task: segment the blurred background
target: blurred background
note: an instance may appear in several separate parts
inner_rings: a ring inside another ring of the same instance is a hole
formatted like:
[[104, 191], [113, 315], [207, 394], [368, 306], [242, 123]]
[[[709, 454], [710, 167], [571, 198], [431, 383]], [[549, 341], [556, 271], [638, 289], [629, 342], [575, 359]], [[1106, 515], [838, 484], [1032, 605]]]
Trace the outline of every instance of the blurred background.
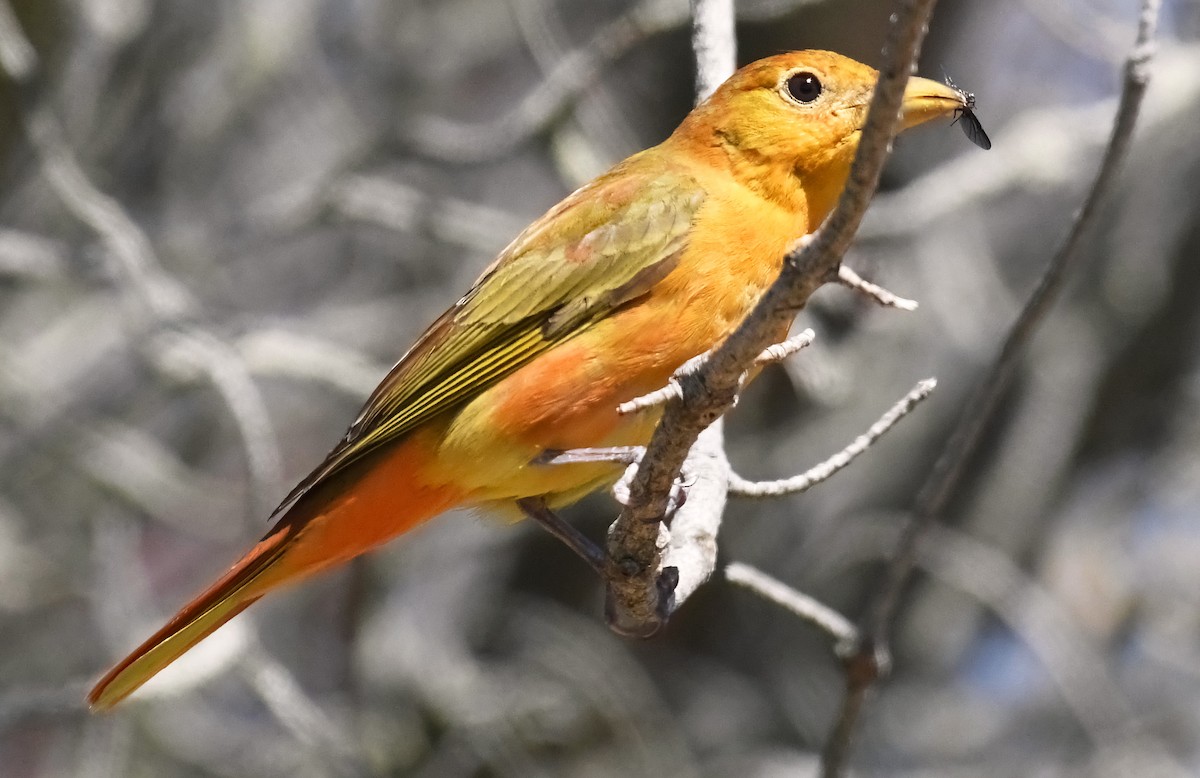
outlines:
[[[15, 0], [0, 12], [0, 390], [0, 772], [7, 776], [794, 776], [810, 771], [839, 705], [843, 680], [826, 638], [772, 604], [716, 578], [685, 604], [662, 636], [643, 643], [618, 638], [604, 627], [601, 587], [584, 566], [537, 528], [452, 514], [350, 567], [256, 605], [109, 716], [89, 716], [81, 701], [90, 683], [263, 534], [270, 509], [331, 447], [386, 369], [527, 221], [613, 162], [664, 137], [691, 105], [694, 73], [687, 0], [217, 0]], [[870, 705], [854, 760], [862, 775], [1184, 775], [1200, 773], [1200, 2], [1167, 0], [1152, 82], [1130, 159], [1085, 246], [1086, 265], [1038, 337], [945, 522], [930, 539], [897, 626], [896, 671]], [[824, 288], [798, 322], [817, 331], [817, 345], [762, 375], [729, 419], [730, 459], [746, 477], [790, 476], [842, 448], [921, 377], [938, 376], [936, 394], [851, 468], [802, 497], [730, 504], [721, 538], [721, 560], [746, 562], [858, 618], [907, 509], [997, 344], [1059, 242], [1094, 173], [1110, 124], [1138, 4], [1129, 0], [942, 0], [920, 68], [975, 92], [994, 149], [984, 154], [944, 122], [904, 136], [848, 265], [922, 306], [913, 313], [883, 310], [840, 288]], [[829, 48], [878, 65], [889, 1], [739, 0], [739, 63], [791, 48]], [[596, 538], [618, 510], [603, 494], [569, 513]]]

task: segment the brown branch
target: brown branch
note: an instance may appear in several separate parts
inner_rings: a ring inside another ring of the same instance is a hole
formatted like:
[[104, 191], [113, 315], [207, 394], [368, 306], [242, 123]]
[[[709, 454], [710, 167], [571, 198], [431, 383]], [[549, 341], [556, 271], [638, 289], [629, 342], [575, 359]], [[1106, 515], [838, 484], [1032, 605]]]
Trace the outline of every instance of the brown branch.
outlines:
[[672, 484], [690, 448], [701, 431], [722, 415], [734, 402], [742, 373], [772, 340], [772, 334], [791, 321], [815, 290], [833, 278], [877, 184], [896, 129], [905, 85], [916, 61], [935, 0], [907, 0], [901, 2], [890, 26], [884, 62], [850, 176], [836, 209], [817, 233], [788, 254], [782, 273], [740, 327], [717, 349], [699, 372], [681, 379], [683, 398], [668, 403], [631, 488], [631, 499], [611, 529], [608, 548], [610, 565], [619, 575], [609, 583], [607, 597], [610, 626], [622, 634], [652, 635], [664, 622], [659, 581], [661, 558], [656, 542]]
[[871, 601], [859, 650], [847, 660], [848, 684], [840, 715], [823, 751], [825, 776], [842, 775], [865, 699], [887, 664], [888, 632], [902, 591], [917, 557], [919, 543], [944, 510], [1010, 382], [1019, 359], [1061, 291], [1066, 280], [1083, 261], [1077, 250], [1082, 237], [1093, 223], [1100, 203], [1110, 190], [1113, 179], [1128, 149], [1149, 78], [1149, 70], [1160, 0], [1142, 0], [1135, 46], [1127, 61], [1121, 97], [1108, 144], [1095, 179], [1064, 240], [1039, 283], [1012, 327], [988, 374], [966, 406], [958, 424], [916, 500], [911, 519], [905, 527], [883, 581]]

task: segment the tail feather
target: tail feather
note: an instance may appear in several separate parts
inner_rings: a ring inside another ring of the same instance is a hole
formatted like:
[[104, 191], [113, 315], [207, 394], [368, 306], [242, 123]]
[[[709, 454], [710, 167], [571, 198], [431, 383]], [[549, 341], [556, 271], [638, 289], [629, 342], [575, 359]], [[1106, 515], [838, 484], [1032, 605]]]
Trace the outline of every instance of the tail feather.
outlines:
[[266, 591], [252, 585], [284, 554], [294, 538], [293, 527], [283, 525], [265, 537], [225, 575], [183, 608], [165, 625], [107, 673], [92, 689], [87, 698], [92, 711], [107, 710], [118, 703], [197, 643], [257, 600]]
[[[464, 501], [467, 492], [425, 472], [433, 457], [431, 446], [418, 432], [402, 444], [375, 451], [331, 477], [290, 506], [264, 538], [215, 583], [179, 611], [174, 618], [105, 675], [87, 696], [93, 711], [111, 708], [204, 638], [269, 591], [347, 561], [371, 549]], [[436, 439], [439, 431], [433, 428], [425, 436]]]

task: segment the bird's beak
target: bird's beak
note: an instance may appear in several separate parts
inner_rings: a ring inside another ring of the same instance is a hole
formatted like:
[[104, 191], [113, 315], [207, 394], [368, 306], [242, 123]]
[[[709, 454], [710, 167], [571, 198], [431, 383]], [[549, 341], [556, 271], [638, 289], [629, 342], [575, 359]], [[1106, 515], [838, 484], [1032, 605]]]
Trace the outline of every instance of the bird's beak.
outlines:
[[906, 86], [902, 106], [902, 129], [907, 129], [937, 118], [951, 115], [956, 111], [966, 108], [966, 96], [956, 89], [936, 81], [919, 77], [911, 77]]

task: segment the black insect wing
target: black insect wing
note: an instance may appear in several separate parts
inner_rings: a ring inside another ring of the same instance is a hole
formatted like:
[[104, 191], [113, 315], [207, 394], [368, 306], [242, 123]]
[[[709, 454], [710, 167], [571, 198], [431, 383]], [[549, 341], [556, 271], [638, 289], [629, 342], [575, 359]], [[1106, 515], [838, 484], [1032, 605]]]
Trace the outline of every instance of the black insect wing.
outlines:
[[958, 109], [955, 121], [960, 124], [966, 137], [977, 146], [984, 150], [989, 150], [993, 144], [973, 110], [969, 108]]
[[949, 76], [945, 75], [945, 83], [961, 95], [964, 105], [960, 108], [956, 109], [954, 123], [959, 123], [962, 127], [964, 134], [970, 141], [983, 150], [989, 150], [992, 146], [991, 141], [975, 113], [976, 101], [975, 95], [960, 88], [951, 80]]

